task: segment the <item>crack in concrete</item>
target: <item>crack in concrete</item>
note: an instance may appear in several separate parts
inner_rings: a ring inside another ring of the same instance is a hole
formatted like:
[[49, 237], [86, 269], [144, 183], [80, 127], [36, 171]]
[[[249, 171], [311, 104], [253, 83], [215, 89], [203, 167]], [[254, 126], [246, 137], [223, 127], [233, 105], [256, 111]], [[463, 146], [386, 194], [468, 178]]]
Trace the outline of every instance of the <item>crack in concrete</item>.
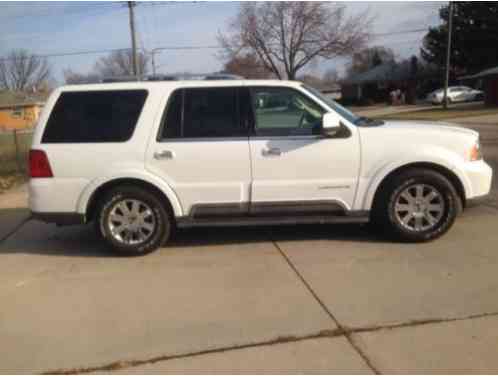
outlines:
[[[380, 374], [380, 372], [373, 364], [363, 351], [354, 341], [353, 334], [372, 332], [383, 330], [392, 330], [401, 328], [460, 321], [484, 318], [498, 316], [498, 312], [489, 312], [458, 317], [419, 319], [390, 324], [364, 326], [356, 327], [348, 327], [341, 324], [318, 296], [291, 261], [285, 253], [278, 245], [276, 241], [270, 239], [272, 243], [320, 306], [335, 323], [337, 328], [333, 330], [323, 330], [312, 334], [301, 336], [281, 336], [270, 340], [223, 347], [178, 354], [162, 355], [144, 359], [120, 360], [98, 366], [73, 368], [69, 369], [57, 369], [38, 373], [41, 374], [82, 374], [96, 372], [114, 371], [129, 368], [171, 360], [245, 349], [263, 346], [269, 346], [303, 341], [312, 339], [327, 338], [332, 338], [344, 336], [353, 348], [360, 356], [371, 370], [376, 374]], [[25, 224], [32, 219], [30, 216], [23, 220], [11, 231], [0, 239], [0, 243], [4, 242], [18, 231]], [[483, 205], [498, 209], [493, 206], [488, 204]]]
[[419, 319], [396, 323], [393, 324], [375, 325], [360, 327], [350, 327], [352, 328], [344, 327], [345, 334], [346, 333], [354, 334], [368, 332], [373, 332], [383, 330], [390, 330], [408, 327], [413, 327], [433, 324], [453, 322], [476, 319], [479, 319], [489, 317], [494, 317], [498, 316], [498, 312], [484, 312], [486, 313], [475, 314], [466, 316], [458, 317], [437, 318]]
[[262, 346], [268, 346], [296, 342], [313, 339], [324, 338], [331, 338], [341, 336], [343, 333], [340, 329], [334, 330], [323, 330], [313, 334], [302, 336], [281, 336], [270, 340], [250, 343], [231, 346], [214, 348], [206, 350], [203, 350], [180, 354], [166, 355], [157, 356], [145, 359], [125, 360], [121, 360], [98, 366], [67, 369], [61, 369], [40, 373], [38, 374], [53, 374], [57, 375], [76, 374], [82, 374], [94, 372], [99, 372], [112, 371], [160, 362], [171, 360], [217, 353], [221, 353], [229, 351], [247, 349]]
[[282, 256], [290, 267], [301, 281], [305, 287], [319, 304], [325, 312], [332, 320], [343, 335], [352, 347], [358, 354], [372, 371], [375, 374], [380, 374], [380, 371], [373, 365], [371, 360], [367, 356], [361, 348], [357, 345], [352, 336], [352, 333], [348, 332], [346, 329], [329, 309], [312, 288], [310, 284], [306, 281], [297, 268], [290, 259], [280, 247], [277, 242], [271, 239], [272, 243]]
[[426, 325], [475, 319], [498, 316], [498, 312], [490, 312], [486, 313], [450, 318], [438, 318], [414, 320], [394, 324], [376, 325], [360, 327], [347, 327], [343, 326], [333, 330], [324, 330], [311, 334], [303, 336], [281, 336], [271, 340], [250, 343], [185, 353], [180, 354], [162, 355], [144, 359], [121, 360], [94, 367], [85, 367], [66, 369], [58, 369], [45, 372], [41, 372], [38, 374], [55, 374], [59, 375], [70, 374], [82, 374], [96, 372], [114, 371], [129, 368], [171, 360], [226, 352], [251, 348], [262, 346], [269, 346], [288, 343], [299, 342], [312, 339], [345, 337], [360, 333], [380, 331], [381, 330], [391, 330], [408, 327], [414, 327]]

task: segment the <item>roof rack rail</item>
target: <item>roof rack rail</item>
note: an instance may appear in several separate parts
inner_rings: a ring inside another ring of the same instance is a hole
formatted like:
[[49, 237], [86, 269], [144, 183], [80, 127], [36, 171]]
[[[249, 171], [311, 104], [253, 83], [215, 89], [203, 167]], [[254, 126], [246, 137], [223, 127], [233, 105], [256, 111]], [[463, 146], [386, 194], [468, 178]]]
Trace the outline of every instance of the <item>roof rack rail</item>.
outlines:
[[129, 75], [131, 76], [118, 76], [106, 77], [101, 80], [102, 83], [110, 83], [129, 82], [133, 82], [142, 81], [144, 77], [140, 77]]
[[146, 79], [148, 81], [161, 81], [184, 80], [241, 80], [245, 78], [237, 75], [222, 73], [212, 73], [202, 74], [180, 73], [178, 74], [163, 74], [151, 76], [147, 76]]
[[214, 74], [207, 75], [203, 78], [206, 80], [241, 80], [245, 78], [243, 77], [238, 75], [222, 73], [216, 73]]
[[151, 75], [135, 76], [131, 75], [106, 77], [101, 80], [102, 83], [115, 83], [126, 82], [149, 81], [165, 81], [188, 80], [243, 80], [244, 77], [237, 75], [225, 73], [192, 74], [188, 73], [180, 73], [178, 74], [161, 74]]

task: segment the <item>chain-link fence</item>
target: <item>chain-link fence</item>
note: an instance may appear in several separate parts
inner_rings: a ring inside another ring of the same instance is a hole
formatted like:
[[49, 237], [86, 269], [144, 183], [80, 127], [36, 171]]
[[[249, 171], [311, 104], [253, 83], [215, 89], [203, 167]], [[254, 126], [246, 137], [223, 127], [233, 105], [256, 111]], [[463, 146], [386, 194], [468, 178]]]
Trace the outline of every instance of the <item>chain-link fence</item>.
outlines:
[[0, 174], [21, 173], [26, 173], [28, 165], [28, 153], [31, 145], [33, 129], [27, 130], [0, 131]]

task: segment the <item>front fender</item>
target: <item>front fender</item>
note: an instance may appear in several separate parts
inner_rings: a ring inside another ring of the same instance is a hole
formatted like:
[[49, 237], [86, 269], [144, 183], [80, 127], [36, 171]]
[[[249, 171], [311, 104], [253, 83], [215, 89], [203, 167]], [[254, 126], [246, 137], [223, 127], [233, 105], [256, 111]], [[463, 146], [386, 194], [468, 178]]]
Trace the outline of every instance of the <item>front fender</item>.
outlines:
[[449, 152], [445, 149], [436, 148], [439, 149], [426, 152], [421, 152], [400, 158], [393, 162], [385, 162], [377, 164], [366, 177], [360, 178], [359, 189], [359, 193], [357, 196], [357, 202], [355, 202], [355, 208], [362, 210], [370, 210], [372, 206], [375, 194], [380, 185], [387, 176], [399, 168], [418, 163], [427, 163], [437, 165], [445, 168], [451, 171], [456, 175], [463, 185], [465, 196], [468, 197], [472, 190], [470, 181], [461, 167], [457, 167], [464, 162], [459, 155]]
[[77, 212], [82, 214], [86, 213], [89, 201], [95, 191], [104, 184], [119, 179], [135, 179], [143, 181], [153, 185], [163, 192], [169, 200], [171, 204], [175, 217], [182, 216], [183, 214], [183, 210], [176, 194], [168, 184], [156, 176], [141, 170], [132, 169], [118, 172], [104, 177], [100, 177], [93, 180], [86, 186], [79, 198], [77, 204]]

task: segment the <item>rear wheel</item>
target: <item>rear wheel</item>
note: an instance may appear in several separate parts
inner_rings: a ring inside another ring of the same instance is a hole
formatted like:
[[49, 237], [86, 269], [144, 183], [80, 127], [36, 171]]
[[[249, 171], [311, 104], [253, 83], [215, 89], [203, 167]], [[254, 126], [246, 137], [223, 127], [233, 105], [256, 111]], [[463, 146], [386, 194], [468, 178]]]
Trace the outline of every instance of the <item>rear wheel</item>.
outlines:
[[143, 189], [132, 186], [122, 186], [114, 189], [105, 196], [100, 205], [96, 223], [97, 229], [101, 236], [116, 253], [129, 256], [146, 254], [157, 249], [169, 239], [172, 225], [171, 216], [157, 197], [153, 194]]
[[454, 187], [444, 176], [434, 171], [426, 169], [410, 169], [394, 177], [383, 187], [374, 204], [374, 219], [401, 240], [416, 242], [432, 240], [442, 235], [452, 226], [459, 209], [459, 199]]

